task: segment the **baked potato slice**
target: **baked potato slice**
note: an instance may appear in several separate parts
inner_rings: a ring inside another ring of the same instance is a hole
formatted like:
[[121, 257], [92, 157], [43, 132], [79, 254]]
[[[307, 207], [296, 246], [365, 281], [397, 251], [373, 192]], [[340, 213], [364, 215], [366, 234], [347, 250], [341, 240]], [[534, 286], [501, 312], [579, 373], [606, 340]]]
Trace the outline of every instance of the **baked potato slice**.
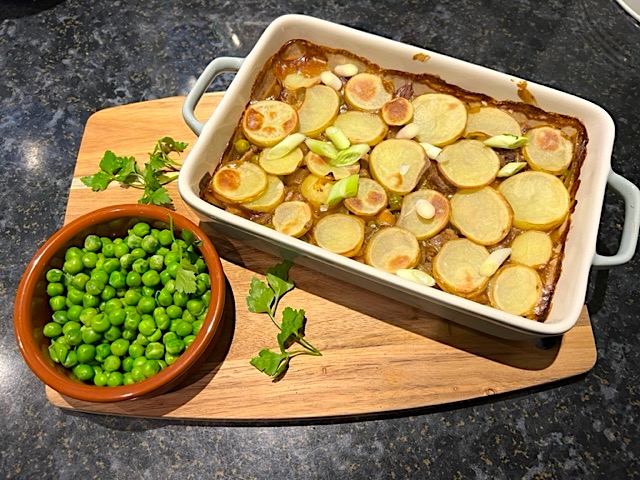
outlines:
[[420, 178], [429, 165], [425, 150], [416, 142], [405, 139], [388, 139], [375, 146], [369, 155], [369, 166], [372, 177], [385, 188], [395, 193], [406, 194], [412, 191], [416, 186]]
[[529, 142], [523, 148], [523, 154], [529, 165], [534, 170], [543, 171], [554, 175], [558, 175], [562, 173], [567, 169], [571, 162], [573, 157], [573, 142], [560, 130], [546, 125], [530, 129], [525, 135]]
[[259, 156], [258, 163], [266, 173], [273, 175], [288, 175], [296, 171], [301, 164], [304, 158], [304, 154], [300, 148], [296, 148], [282, 157], [274, 159], [268, 158], [268, 153], [271, 149], [264, 149]]
[[498, 309], [515, 315], [524, 316], [532, 313], [540, 298], [542, 293], [542, 282], [537, 272], [532, 268], [524, 265], [512, 264], [507, 264], [500, 269], [492, 278], [489, 284], [488, 291], [488, 295], [492, 305]]
[[378, 269], [392, 273], [402, 269], [411, 269], [418, 265], [421, 257], [421, 253], [419, 243], [413, 234], [403, 228], [395, 226], [390, 226], [379, 230], [371, 237], [367, 244], [365, 252], [365, 262], [370, 265]]
[[245, 111], [242, 121], [242, 129], [245, 136], [250, 142], [262, 147], [269, 147], [273, 146], [298, 129], [298, 114], [292, 106], [282, 101], [270, 100], [262, 100], [249, 105]]
[[358, 173], [360, 169], [360, 164], [356, 163], [346, 166], [334, 166], [330, 164], [321, 156], [309, 150], [305, 158], [305, 163], [310, 172], [320, 177], [324, 177], [330, 175], [332, 175], [335, 180], [339, 180]]
[[451, 183], [460, 188], [476, 188], [491, 184], [495, 179], [500, 168], [500, 158], [494, 150], [477, 140], [463, 139], [444, 147], [437, 158], [439, 172]]
[[358, 110], [365, 111], [376, 111], [382, 108], [383, 105], [392, 98], [392, 93], [387, 90], [380, 76], [368, 73], [360, 73], [350, 77], [344, 88], [344, 97], [347, 103], [352, 107]]
[[496, 190], [487, 186], [477, 189], [468, 189], [460, 190], [453, 195], [450, 200], [451, 208], [451, 223], [466, 237], [478, 244], [486, 246], [495, 244], [504, 239], [511, 229], [513, 218], [513, 212], [507, 200]]
[[464, 132], [467, 121], [467, 110], [465, 104], [457, 98], [451, 95], [439, 93], [428, 93], [415, 98], [412, 102], [414, 109], [413, 122], [419, 126], [419, 130], [416, 136], [419, 142], [425, 142], [440, 147], [454, 142]]
[[367, 217], [377, 215], [387, 204], [388, 198], [385, 190], [379, 183], [372, 179], [362, 177], [358, 179], [358, 191], [356, 196], [344, 199], [343, 203], [346, 208], [354, 214]]
[[484, 246], [478, 245], [465, 238], [452, 239], [444, 244], [433, 260], [432, 264], [434, 277], [437, 283], [444, 291], [458, 295], [465, 298], [472, 298], [483, 292], [487, 285], [489, 278], [480, 274], [480, 268], [485, 260], [489, 257], [489, 252]]
[[276, 231], [298, 238], [307, 233], [312, 225], [312, 209], [306, 202], [300, 201], [288, 201], [280, 204], [275, 208], [272, 220], [273, 225]]
[[214, 194], [224, 200], [234, 203], [246, 202], [255, 198], [262, 194], [267, 189], [268, 183], [267, 173], [259, 166], [251, 162], [245, 162], [229, 163], [224, 165], [217, 169], [211, 181], [211, 186]]
[[388, 132], [388, 127], [378, 114], [356, 111], [348, 111], [338, 115], [334, 122], [334, 126], [338, 127], [347, 137], [351, 144], [366, 144], [373, 146], [382, 141]]
[[533, 171], [525, 171], [508, 178], [499, 185], [498, 190], [507, 200], [513, 209], [513, 225], [517, 228], [528, 230], [539, 230], [548, 231], [560, 225], [569, 213], [571, 203], [569, 193], [561, 180], [555, 176], [545, 172]]
[[247, 202], [242, 203], [243, 207], [256, 212], [268, 212], [272, 211], [284, 200], [285, 192], [284, 185], [280, 178], [274, 175], [268, 175], [268, 184], [266, 190], [256, 198]]
[[362, 219], [354, 215], [339, 213], [324, 216], [317, 222], [313, 230], [313, 236], [316, 244], [325, 249], [347, 257], [351, 257], [358, 253], [362, 246], [364, 241], [364, 236], [365, 224]]
[[[448, 223], [450, 215], [450, 205], [448, 199], [443, 195], [435, 190], [421, 189], [409, 194], [404, 197], [397, 225], [411, 232], [418, 240], [422, 240], [431, 238], [440, 232]], [[433, 208], [433, 216], [421, 214], [420, 206], [422, 202], [428, 202]]]
[[493, 107], [481, 107], [469, 111], [466, 125], [464, 133], [464, 137], [468, 138], [487, 137], [491, 137], [504, 134], [509, 134], [519, 136], [521, 135], [521, 128], [517, 120], [508, 113], [500, 109]]
[[335, 182], [332, 181], [325, 177], [321, 177], [314, 174], [310, 174], [301, 182], [300, 191], [307, 201], [317, 208], [323, 205], [326, 205], [331, 189]]
[[522, 233], [515, 238], [511, 245], [512, 250], [511, 255], [511, 260], [516, 263], [525, 265], [535, 269], [541, 268], [547, 264], [552, 256], [553, 246], [552, 240], [548, 234], [544, 232], [535, 230], [529, 230]]
[[414, 112], [414, 108], [410, 101], [403, 97], [396, 97], [382, 105], [380, 112], [383, 120], [389, 125], [396, 126], [401, 126], [409, 123], [413, 117]]
[[315, 136], [324, 131], [327, 127], [331, 125], [338, 114], [340, 103], [340, 99], [338, 93], [331, 87], [324, 85], [315, 85], [305, 90], [305, 98], [298, 112], [299, 122], [299, 132], [307, 136]]

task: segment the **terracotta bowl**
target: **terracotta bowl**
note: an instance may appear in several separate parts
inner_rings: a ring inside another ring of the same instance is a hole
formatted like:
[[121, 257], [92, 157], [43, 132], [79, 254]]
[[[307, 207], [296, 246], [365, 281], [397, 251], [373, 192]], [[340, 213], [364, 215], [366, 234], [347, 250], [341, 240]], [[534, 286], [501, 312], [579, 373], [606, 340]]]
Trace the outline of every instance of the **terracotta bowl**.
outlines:
[[[198, 227], [184, 216], [161, 207], [133, 204], [106, 207], [80, 217], [66, 225], [51, 236], [37, 252], [26, 268], [16, 294], [14, 312], [14, 326], [19, 348], [28, 366], [48, 386], [66, 396], [81, 400], [95, 402], [112, 402], [157, 395], [177, 387], [191, 374], [195, 372], [215, 346], [216, 334], [220, 328], [225, 296], [225, 280], [219, 257], [208, 236]], [[43, 326], [50, 321], [52, 313], [46, 291], [46, 272], [53, 267], [60, 268], [66, 250], [72, 245], [81, 246], [85, 237], [90, 234], [115, 237], [125, 236], [128, 228], [137, 221], [168, 225], [170, 215], [176, 232], [188, 228], [202, 244], [200, 249], [206, 263], [211, 280], [211, 299], [207, 316], [200, 331], [189, 348], [184, 351], [177, 361], [150, 378], [130, 386], [101, 387], [83, 383], [71, 377], [71, 371], [52, 361], [48, 352], [49, 339], [42, 334]]]

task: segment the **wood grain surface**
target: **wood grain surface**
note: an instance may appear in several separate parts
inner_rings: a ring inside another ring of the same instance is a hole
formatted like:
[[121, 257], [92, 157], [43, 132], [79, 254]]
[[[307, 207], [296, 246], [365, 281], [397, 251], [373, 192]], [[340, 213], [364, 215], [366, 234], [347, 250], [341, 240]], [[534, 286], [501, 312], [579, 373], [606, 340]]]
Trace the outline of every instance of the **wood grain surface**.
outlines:
[[[317, 419], [397, 412], [505, 393], [564, 379], [587, 372], [595, 363], [597, 354], [590, 321], [585, 307], [575, 327], [562, 337], [533, 342], [504, 340], [473, 331], [416, 309], [296, 265], [289, 274], [298, 287], [284, 297], [283, 305], [305, 309], [307, 316], [306, 339], [323, 352], [322, 357], [302, 356], [293, 359], [289, 370], [280, 381], [275, 382], [251, 366], [249, 361], [261, 348], [276, 348], [276, 329], [266, 316], [248, 312], [245, 301], [252, 276], [262, 277], [279, 259], [252, 249], [232, 239], [220, 238], [211, 232], [221, 256], [228, 284], [223, 326], [218, 348], [195, 375], [177, 390], [153, 398], [106, 404], [84, 402], [65, 397], [47, 387], [47, 396], [54, 405], [67, 409], [105, 414], [202, 420], [255, 422]], [[184, 123], [180, 113], [183, 97], [174, 97], [111, 108], [95, 113], [87, 122], [71, 187], [65, 221], [108, 204], [137, 202], [140, 191], [113, 186], [102, 192], [93, 192], [80, 182], [79, 177], [96, 172], [99, 160], [106, 149], [144, 161], [158, 139], [166, 135], [193, 145], [196, 138]], [[197, 116], [205, 121], [221, 99], [220, 94], [206, 94], [198, 107]], [[199, 224], [199, 219], [179, 197], [175, 184], [169, 189], [177, 209]]]

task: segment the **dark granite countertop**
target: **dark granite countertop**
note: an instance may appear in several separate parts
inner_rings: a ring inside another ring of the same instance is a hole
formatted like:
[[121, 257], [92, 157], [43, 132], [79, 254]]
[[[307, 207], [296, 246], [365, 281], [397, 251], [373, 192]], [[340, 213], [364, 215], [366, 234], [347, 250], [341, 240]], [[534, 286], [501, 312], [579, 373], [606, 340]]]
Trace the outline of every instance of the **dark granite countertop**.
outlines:
[[[548, 386], [474, 401], [379, 418], [291, 425], [212, 425], [91, 415], [60, 410], [48, 403], [42, 383], [28, 370], [17, 349], [12, 325], [13, 299], [23, 268], [41, 243], [62, 225], [73, 169], [85, 123], [92, 113], [111, 106], [187, 93], [190, 84], [212, 58], [222, 55], [245, 56], [269, 22], [283, 13], [305, 13], [470, 61], [581, 96], [605, 108], [614, 117], [617, 133], [612, 161], [613, 170], [640, 186], [640, 25], [613, 0], [459, 2], [454, 0], [418, 1], [226, 1], [32, 1], [4, 1], [0, 1], [0, 168], [3, 180], [0, 192], [0, 412], [0, 478], [474, 478], [640, 478], [640, 308], [637, 295], [640, 284], [640, 255], [615, 270], [591, 272], [587, 298], [597, 345], [598, 363], [587, 374]], [[616, 251], [625, 205], [608, 191], [602, 213], [598, 251], [607, 255]]]

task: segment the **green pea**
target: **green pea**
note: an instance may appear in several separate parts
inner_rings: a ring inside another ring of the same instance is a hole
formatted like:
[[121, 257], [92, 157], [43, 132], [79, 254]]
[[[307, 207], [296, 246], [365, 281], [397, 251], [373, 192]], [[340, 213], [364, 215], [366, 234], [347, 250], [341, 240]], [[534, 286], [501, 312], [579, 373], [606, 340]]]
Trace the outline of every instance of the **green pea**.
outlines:
[[155, 359], [148, 359], [141, 367], [142, 371], [146, 378], [150, 378], [151, 377], [159, 372], [161, 368], [159, 362]]
[[169, 291], [164, 288], [157, 293], [156, 300], [159, 306], [168, 307], [173, 304], [173, 296]]
[[164, 351], [165, 349], [163, 344], [158, 342], [150, 342], [146, 347], [145, 352], [145, 356], [149, 359], [153, 359], [157, 360], [161, 359], [164, 355]]
[[125, 322], [126, 316], [125, 312], [123, 308], [120, 308], [112, 310], [108, 313], [108, 318], [110, 323], [114, 326], [120, 326]]
[[136, 383], [142, 381], [146, 379], [146, 377], [144, 374], [141, 366], [137, 366], [132, 369], [131, 374], [132, 378]]
[[86, 292], [83, 295], [83, 300], [82, 304], [85, 308], [90, 307], [98, 307], [100, 303], [100, 297]]
[[92, 380], [95, 374], [93, 368], [89, 365], [83, 363], [79, 363], [74, 367], [72, 371], [79, 380], [84, 381], [88, 381]]
[[155, 297], [156, 290], [152, 287], [150, 287], [143, 285], [141, 288], [141, 293], [143, 297], [147, 297], [151, 298]]
[[130, 287], [136, 287], [141, 285], [141, 274], [135, 271], [131, 271], [127, 273], [126, 278], [126, 285]]
[[189, 323], [193, 323], [196, 319], [196, 318], [197, 317], [187, 310], [184, 310], [181, 319]]
[[66, 334], [70, 331], [74, 330], [78, 330], [81, 328], [81, 324], [77, 322], [73, 321], [66, 321], [62, 327], [62, 333]]
[[133, 306], [137, 305], [139, 301], [142, 297], [141, 293], [138, 292], [132, 289], [128, 289], [130, 290], [127, 290], [124, 296], [124, 301], [126, 305], [133, 305]]
[[142, 282], [145, 286], [154, 287], [160, 284], [161, 282], [160, 278], [160, 274], [155, 270], [148, 270], [142, 274]]
[[90, 326], [91, 322], [91, 320], [94, 316], [98, 314], [98, 310], [95, 308], [91, 307], [85, 308], [83, 307], [82, 311], [79, 318], [81, 322], [82, 323], [87, 326]]
[[65, 367], [66, 368], [71, 368], [75, 366], [78, 362], [77, 359], [77, 355], [75, 351], [76, 350], [69, 350], [67, 353], [66, 357], [62, 360], [60, 361], [61, 365]]
[[80, 328], [76, 328], [70, 330], [65, 333], [64, 337], [67, 343], [71, 346], [76, 346], [82, 343], [82, 334]]
[[82, 258], [83, 267], [91, 269], [95, 267], [98, 260], [98, 255], [94, 252], [88, 251], [90, 252], [85, 252]]
[[165, 355], [165, 362], [169, 365], [171, 365], [177, 361], [180, 355], [181, 354], [174, 354], [167, 352]]
[[[163, 270], [164, 266], [164, 257], [161, 255], [155, 254], [149, 258], [149, 268], [154, 271], [159, 272]], [[160, 278], [159, 275], [158, 273], [158, 278]]]
[[84, 247], [87, 251], [92, 252], [96, 252], [102, 248], [102, 242], [99, 236], [94, 234], [90, 234], [85, 238], [84, 243]]
[[195, 335], [189, 335], [185, 337], [184, 338], [183, 340], [185, 344], [185, 348], [188, 348], [194, 341], [196, 337]]
[[132, 330], [126, 329], [122, 331], [122, 338], [128, 341], [132, 341], [136, 338], [137, 334], [134, 330]]
[[121, 365], [121, 361], [119, 357], [115, 355], [109, 355], [104, 359], [103, 363], [103, 367], [105, 371], [113, 372], [119, 369]]
[[181, 318], [182, 314], [182, 308], [176, 305], [170, 305], [166, 307], [166, 312], [168, 316], [172, 319], [174, 319]]
[[108, 377], [107, 386], [112, 387], [119, 386], [123, 384], [123, 375], [121, 372], [117, 371], [112, 371], [111, 375]]
[[188, 299], [186, 306], [187, 306], [187, 310], [194, 315], [197, 315], [201, 314], [205, 307], [204, 303], [199, 299], [190, 299], [189, 301]]
[[66, 309], [66, 297], [65, 297], [61, 295], [57, 295], [59, 296], [52, 297], [49, 299], [49, 303], [51, 308], [54, 312], [59, 310]]
[[166, 267], [165, 269], [172, 278], [175, 279], [178, 271], [180, 268], [180, 264], [176, 262], [174, 263], [166, 263]]
[[141, 320], [141, 316], [137, 313], [132, 313], [127, 315], [124, 321], [124, 328], [128, 330], [132, 330], [137, 331], [138, 327], [139, 324]]
[[94, 384], [97, 386], [107, 386], [108, 378], [108, 376], [103, 372], [99, 372], [101, 373], [96, 373], [94, 376]]
[[123, 374], [123, 385], [130, 386], [128, 385], [132, 385], [136, 382], [135, 381], [131, 372], [129, 371], [128, 371]]
[[117, 259], [121, 259], [124, 255], [129, 253], [130, 249], [126, 242], [119, 242], [114, 248], [114, 255]]
[[189, 299], [189, 295], [185, 292], [181, 291], [177, 291], [173, 293], [174, 304], [180, 307], [185, 307]]
[[111, 325], [108, 330], [103, 333], [103, 337], [107, 340], [111, 342], [115, 341], [115, 340], [120, 338], [122, 334], [121, 330], [116, 326]]
[[92, 295], [100, 295], [100, 294], [104, 288], [104, 284], [95, 279], [91, 279], [86, 283], [85, 287], [85, 291], [88, 293]]
[[151, 228], [149, 224], [145, 222], [138, 222], [131, 228], [130, 232], [131, 232], [139, 237], [143, 237], [149, 234], [151, 230]]
[[65, 290], [63, 283], [55, 282], [53, 283], [48, 283], [47, 288], [47, 295], [50, 297], [60, 296], [64, 294]]
[[185, 337], [191, 334], [193, 330], [192, 326], [193, 325], [183, 320], [180, 320], [176, 327], [175, 333], [179, 336], [181, 337]]
[[138, 248], [134, 248], [131, 252], [132, 257], [134, 258], [134, 262], [138, 259], [143, 259], [147, 256], [147, 252], [143, 249], [140, 247], [136, 247]]
[[74, 258], [80, 258], [82, 257], [84, 253], [79, 247], [73, 246], [68, 248], [65, 252], [65, 258], [64, 256], [65, 261], [67, 261]]
[[111, 355], [110, 344], [106, 343], [102, 343], [96, 346], [96, 352], [95, 359], [100, 363], [104, 362], [107, 357]]
[[90, 275], [90, 279], [96, 280], [103, 284], [107, 284], [109, 279], [109, 274], [107, 274], [107, 272], [100, 268], [96, 267], [91, 271]]
[[146, 235], [141, 242], [141, 246], [146, 252], [151, 254], [155, 253], [160, 246], [158, 239], [151, 235]]
[[135, 342], [143, 346], [146, 346], [149, 342], [149, 341], [146, 336], [141, 333], [138, 333], [136, 337]]
[[54, 268], [49, 270], [48, 270], [45, 277], [46, 277], [47, 282], [51, 283], [55, 283], [60, 282], [63, 278], [64, 274], [61, 269]]
[[169, 281], [174, 281], [173, 278], [169, 272], [165, 269], [160, 272], [160, 277], [162, 285], [166, 285]]
[[172, 296], [174, 292], [175, 294], [176, 288], [176, 283], [175, 279], [171, 278], [164, 286], [164, 290], [165, 288]]
[[120, 357], [125, 356], [128, 352], [129, 347], [131, 342], [121, 338], [117, 338], [111, 343], [110, 348], [112, 354]]
[[133, 368], [133, 361], [134, 359], [130, 356], [128, 356], [124, 358], [123, 357], [121, 365], [122, 369], [126, 372], [131, 372]]
[[141, 345], [137, 343], [131, 343], [128, 348], [128, 352], [129, 356], [135, 359], [139, 357], [144, 355], [145, 350], [145, 346]]
[[120, 262], [121, 268], [125, 269], [125, 270], [131, 267], [136, 258], [130, 253], [126, 253], [119, 258]]
[[66, 310], [62, 309], [64, 310], [59, 310], [55, 311], [52, 315], [52, 320], [57, 323], [63, 325], [67, 323], [69, 319], [69, 313], [68, 315], [69, 310]]
[[166, 330], [170, 327], [171, 321], [170, 317], [165, 313], [163, 313], [154, 318], [155, 321], [158, 328], [158, 329], [162, 330]]
[[77, 289], [81, 291], [83, 291], [87, 282], [91, 277], [85, 273], [81, 272], [75, 275], [74, 275], [71, 281], [71, 285]]
[[200, 331], [204, 322], [203, 320], [197, 320], [192, 323], [192, 331], [193, 335], [197, 335]]
[[142, 356], [135, 357], [132, 364], [134, 369], [143, 365], [146, 363], [147, 359], [144, 355], [140, 355]]
[[162, 336], [162, 332], [159, 328], [155, 330], [151, 335], [147, 336], [147, 340], [150, 342], [156, 342], [160, 340]]
[[62, 334], [62, 326], [59, 324], [54, 322], [50, 322], [44, 325], [43, 332], [44, 336], [48, 337], [49, 338], [55, 338]]
[[104, 262], [102, 266], [103, 270], [109, 275], [115, 271], [120, 270], [121, 266], [119, 259], [115, 258], [109, 258], [104, 261]]
[[166, 247], [172, 244], [174, 240], [174, 236], [172, 231], [167, 229], [165, 229], [159, 232], [158, 239], [161, 245]]
[[91, 318], [91, 326], [96, 332], [101, 333], [105, 332], [112, 326], [108, 319], [104, 314], [100, 313]]
[[179, 338], [175, 338], [170, 340], [165, 344], [166, 346], [166, 352], [175, 355], [179, 354], [184, 348], [184, 341]]
[[81, 329], [82, 335], [82, 341], [86, 344], [90, 344], [97, 343], [102, 337], [100, 333], [96, 332], [93, 328], [85, 326]]
[[108, 243], [103, 245], [101, 251], [103, 255], [107, 258], [115, 258], [115, 245], [112, 243]]
[[152, 297], [145, 297], [143, 296], [140, 300], [138, 304], [138, 309], [141, 314], [149, 314], [153, 312], [156, 307], [156, 300]]
[[150, 335], [156, 330], [156, 326], [155, 321], [151, 318], [145, 318], [145, 319], [141, 321], [138, 327], [138, 329], [142, 334], [146, 336]]
[[104, 313], [110, 314], [112, 312], [116, 310], [123, 310], [123, 314], [124, 312], [124, 306], [122, 300], [118, 298], [115, 298], [108, 300], [105, 305], [105, 308]]
[[76, 350], [78, 361], [83, 364], [87, 364], [91, 362], [95, 359], [96, 350], [95, 346], [85, 343], [79, 344]]
[[84, 293], [82, 290], [74, 287], [70, 287], [67, 293], [67, 297], [68, 303], [71, 303], [71, 305], [82, 305]]
[[117, 293], [116, 289], [110, 285], [105, 285], [104, 289], [103, 290], [100, 295], [100, 298], [105, 301], [107, 301], [116, 297]]
[[208, 289], [211, 285], [210, 278], [210, 275], [207, 273], [199, 273], [196, 277], [196, 281], [198, 282], [200, 281], [204, 283], [207, 287]]
[[114, 270], [109, 276], [108, 284], [117, 289], [120, 289], [126, 287], [126, 275], [118, 270]]
[[[71, 321], [81, 322], [80, 321], [80, 316], [84, 308], [80, 305], [76, 304], [69, 307], [67, 311], [67, 319]], [[56, 321], [55, 316], [56, 314], [61, 313], [64, 311], [54, 312], [54, 321]], [[63, 322], [57, 322], [60, 323], [65, 323]]]

